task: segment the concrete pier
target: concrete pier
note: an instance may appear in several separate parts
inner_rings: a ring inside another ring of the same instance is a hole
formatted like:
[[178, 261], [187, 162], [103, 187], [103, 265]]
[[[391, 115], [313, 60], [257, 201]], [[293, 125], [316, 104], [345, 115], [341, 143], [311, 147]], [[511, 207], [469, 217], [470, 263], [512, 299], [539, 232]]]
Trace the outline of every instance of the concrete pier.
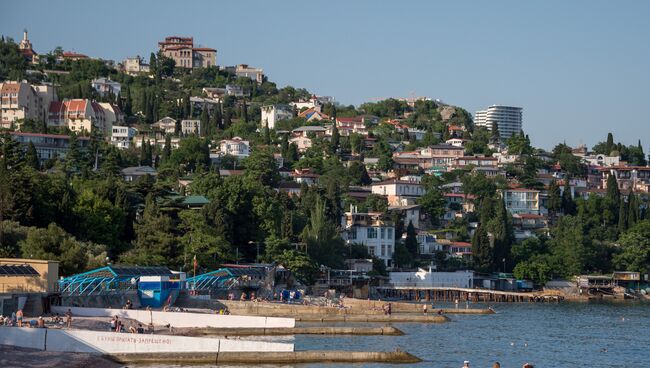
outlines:
[[250, 353], [246, 352], [213, 354], [207, 353], [184, 353], [140, 354], [112, 354], [107, 357], [123, 364], [155, 364], [159, 363], [172, 364], [256, 364], [290, 364], [313, 363], [418, 363], [422, 360], [407, 352], [402, 351], [388, 352], [361, 352], [339, 351], [298, 351], [294, 352], [280, 352]]
[[210, 335], [223, 336], [269, 336], [292, 335], [361, 335], [375, 335], [398, 336], [405, 334], [397, 328], [391, 326], [379, 327], [351, 327], [329, 326], [318, 326], [316, 327], [275, 328], [233, 328], [227, 329], [205, 328], [193, 328], [186, 331], [178, 331], [175, 335], [190, 336], [206, 336]]
[[450, 319], [443, 315], [435, 315], [411, 314], [406, 313], [402, 314], [380, 315], [335, 315], [323, 316], [307, 315], [296, 317], [296, 321], [305, 322], [319, 322], [323, 323], [328, 322], [340, 322], [363, 323], [406, 323], [410, 322], [429, 323], [445, 323], [450, 321]]

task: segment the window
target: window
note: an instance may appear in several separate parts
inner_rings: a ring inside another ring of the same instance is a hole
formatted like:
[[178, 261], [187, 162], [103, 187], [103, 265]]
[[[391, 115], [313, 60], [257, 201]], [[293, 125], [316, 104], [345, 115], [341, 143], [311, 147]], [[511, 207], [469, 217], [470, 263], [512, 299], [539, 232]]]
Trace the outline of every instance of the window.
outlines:
[[368, 247], [368, 253], [370, 256], [374, 256], [375, 254], [375, 247]]
[[381, 239], [385, 239], [385, 230], [386, 229], [382, 228], [380, 230], [380, 235]]
[[383, 244], [381, 246], [381, 256], [385, 256], [386, 254], [386, 246], [387, 245]]
[[358, 239], [357, 238], [357, 229], [356, 227], [352, 227], [354, 228], [350, 229], [349, 235], [349, 239], [354, 240]]
[[392, 228], [388, 228], [387, 231], [387, 239], [391, 240], [393, 237], [393, 230]]
[[377, 229], [375, 228], [368, 228], [367, 231], [367, 238], [370, 239], [376, 239], [377, 237]]

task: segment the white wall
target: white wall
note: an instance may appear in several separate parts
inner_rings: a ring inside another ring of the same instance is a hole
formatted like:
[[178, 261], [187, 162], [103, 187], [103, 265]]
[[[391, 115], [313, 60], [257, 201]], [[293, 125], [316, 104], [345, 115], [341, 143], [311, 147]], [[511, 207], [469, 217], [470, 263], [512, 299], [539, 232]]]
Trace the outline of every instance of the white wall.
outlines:
[[474, 273], [470, 271], [448, 272], [430, 272], [421, 269], [417, 272], [389, 272], [390, 283], [396, 286], [432, 287], [446, 287], [469, 288], [473, 288], [473, 283]]
[[63, 314], [70, 308], [74, 316], [107, 317], [118, 316], [137, 320], [145, 324], [153, 323], [155, 325], [165, 325], [169, 324], [173, 327], [205, 327], [228, 328], [291, 328], [295, 327], [295, 319], [291, 318], [264, 317], [254, 316], [244, 316], [209, 314], [178, 312], [167, 312], [140, 310], [106, 309], [100, 308], [84, 308], [76, 307], [56, 306], [51, 308], [53, 312]]
[[9, 327], [1, 327], [0, 332], [0, 344], [17, 346], [42, 350], [60, 352], [111, 353], [146, 353], [169, 352], [209, 352], [213, 353], [224, 352], [289, 352], [294, 351], [294, 345], [290, 343], [282, 343], [247, 340], [234, 340], [194, 337], [162, 335], [121, 333], [79, 330], [41, 329]]

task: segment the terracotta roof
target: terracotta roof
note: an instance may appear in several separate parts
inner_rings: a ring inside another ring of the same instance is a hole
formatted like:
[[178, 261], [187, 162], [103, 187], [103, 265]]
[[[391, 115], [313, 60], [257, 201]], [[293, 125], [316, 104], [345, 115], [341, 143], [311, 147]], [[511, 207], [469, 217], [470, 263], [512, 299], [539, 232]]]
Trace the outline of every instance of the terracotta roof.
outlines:
[[395, 184], [403, 184], [416, 185], [421, 186], [421, 184], [417, 182], [410, 181], [404, 180], [394, 179], [390, 179], [377, 183], [373, 183], [372, 186], [380, 185]]
[[74, 52], [66, 51], [62, 53], [63, 58], [90, 58], [86, 55]]
[[197, 48], [193, 48], [193, 50], [198, 51], [205, 51], [216, 52], [216, 49], [204, 47], [201, 47]]
[[72, 100], [68, 100], [63, 102], [67, 111], [80, 111], [85, 112], [88, 100], [82, 99], [76, 99]]
[[472, 247], [472, 244], [467, 242], [451, 242], [452, 247], [453, 246], [460, 247]]
[[20, 83], [16, 83], [6, 82], [8, 83], [3, 83], [0, 92], [5, 93], [18, 93], [21, 84]]

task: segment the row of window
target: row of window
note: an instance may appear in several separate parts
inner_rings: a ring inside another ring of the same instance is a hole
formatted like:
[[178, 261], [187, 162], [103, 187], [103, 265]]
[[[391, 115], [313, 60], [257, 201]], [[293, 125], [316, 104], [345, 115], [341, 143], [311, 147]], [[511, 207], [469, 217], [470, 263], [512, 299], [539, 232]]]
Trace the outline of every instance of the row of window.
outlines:
[[[366, 235], [366, 239], [378, 239], [376, 238], [391, 240], [393, 239], [393, 234], [394, 228], [382, 228], [370, 227], [366, 229], [367, 234]], [[357, 240], [357, 227], [352, 227], [349, 232], [349, 240]]]

